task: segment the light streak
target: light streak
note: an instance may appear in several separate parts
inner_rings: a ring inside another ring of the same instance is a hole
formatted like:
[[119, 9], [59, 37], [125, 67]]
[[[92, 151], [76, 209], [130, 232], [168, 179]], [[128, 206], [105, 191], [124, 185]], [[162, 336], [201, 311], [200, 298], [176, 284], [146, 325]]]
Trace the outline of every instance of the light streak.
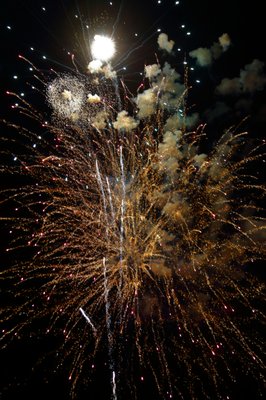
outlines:
[[92, 328], [94, 333], [97, 334], [97, 329], [96, 329], [88, 315], [86, 314], [84, 310], [80, 307], [79, 309], [81, 313], [88, 323], [89, 323]]

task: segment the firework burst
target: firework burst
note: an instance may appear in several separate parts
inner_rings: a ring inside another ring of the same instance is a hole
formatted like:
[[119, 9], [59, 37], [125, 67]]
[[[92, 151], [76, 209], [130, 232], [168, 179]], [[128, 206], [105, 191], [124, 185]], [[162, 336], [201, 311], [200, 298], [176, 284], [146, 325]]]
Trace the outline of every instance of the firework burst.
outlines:
[[141, 397], [140, 385], [146, 380], [152, 382], [161, 398], [226, 398], [237, 373], [236, 366], [241, 364], [257, 377], [263, 373], [263, 352], [261, 336], [243, 328], [244, 324], [262, 321], [263, 316], [256, 302], [261, 296], [262, 284], [243, 269], [249, 262], [263, 257], [264, 223], [258, 201], [264, 195], [264, 188], [248, 167], [262, 159], [261, 146], [256, 146], [244, 156], [240, 156], [246, 148], [246, 134], [228, 130], [210, 152], [202, 153], [202, 141], [205, 137], [203, 125], [192, 131], [189, 126], [196, 116], [185, 116], [186, 88], [180, 82], [180, 76], [166, 62], [164, 66], [157, 64], [145, 67], [146, 81], [134, 98], [109, 65], [95, 60], [89, 64], [87, 74], [60, 74], [46, 82], [44, 92], [52, 113], [51, 123], [22, 98], [18, 109], [42, 125], [42, 134], [17, 126], [26, 150], [16, 157], [17, 167], [8, 167], [8, 173], [28, 176], [29, 180], [24, 187], [3, 191], [4, 201], [13, 205], [18, 216], [11, 219], [19, 233], [6, 250], [17, 258], [19, 249], [30, 248], [30, 260], [16, 262], [3, 272], [3, 277], [14, 285], [16, 305], [5, 308], [2, 318], [7, 326], [4, 339], [23, 331], [27, 323], [43, 315], [52, 316], [48, 330], [64, 325], [66, 352], [73, 353], [73, 366], [69, 374], [74, 386], [83, 369], [94, 363], [97, 352], [107, 352], [110, 371], [110, 394], [116, 399]]

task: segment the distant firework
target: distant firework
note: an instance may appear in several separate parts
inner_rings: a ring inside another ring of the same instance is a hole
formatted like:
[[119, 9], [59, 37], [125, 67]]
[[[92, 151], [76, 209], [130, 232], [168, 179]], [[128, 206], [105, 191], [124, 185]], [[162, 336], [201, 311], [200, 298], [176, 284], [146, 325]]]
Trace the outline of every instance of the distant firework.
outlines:
[[[4, 337], [5, 341], [28, 330], [34, 319], [44, 315], [51, 316], [51, 329], [64, 325], [65, 346], [73, 356], [73, 368], [69, 376], [75, 386], [81, 371], [89, 376], [88, 365], [94, 365], [95, 354], [106, 351], [110, 370], [110, 399], [140, 398], [138, 386], [147, 379], [152, 382], [161, 399], [185, 399], [212, 398], [230, 399], [230, 383], [235, 379], [237, 363], [260, 379], [264, 370], [261, 328], [255, 329], [264, 318], [258, 303], [264, 286], [242, 267], [264, 257], [265, 223], [259, 206], [265, 190], [252, 170], [262, 159], [261, 145], [256, 146], [243, 156], [246, 146], [246, 134], [228, 130], [210, 152], [202, 153], [202, 140], [205, 136], [203, 125], [192, 131], [191, 116], [187, 116], [185, 106], [186, 88], [180, 81], [180, 76], [168, 63], [145, 66], [146, 78], [134, 98], [102, 56], [90, 63], [86, 73], [59, 74], [52, 79], [46, 77], [44, 93], [53, 113], [49, 121], [21, 97], [17, 109], [43, 127], [36, 132], [23, 126], [13, 126], [19, 131], [15, 136], [26, 148], [18, 155], [13, 152], [14, 166], [3, 166], [5, 173], [28, 177], [27, 184], [2, 192], [2, 201], [12, 205], [18, 215], [11, 218], [14, 230], [19, 233], [7, 249], [17, 260], [12, 267], [2, 271], [2, 275], [14, 296], [1, 317], [7, 326]], [[30, 261], [21, 261], [18, 250], [32, 248]]]

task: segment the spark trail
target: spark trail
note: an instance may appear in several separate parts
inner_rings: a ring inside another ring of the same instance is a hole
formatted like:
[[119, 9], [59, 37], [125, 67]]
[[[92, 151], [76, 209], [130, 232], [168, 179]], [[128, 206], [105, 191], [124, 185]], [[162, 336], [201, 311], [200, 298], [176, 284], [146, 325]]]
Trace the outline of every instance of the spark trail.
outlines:
[[121, 145], [119, 149], [120, 155], [119, 160], [120, 158], [121, 176], [122, 193], [121, 198], [121, 212], [120, 225], [121, 223], [120, 230], [120, 274], [119, 291], [121, 291], [121, 289], [123, 281], [123, 271], [122, 267], [123, 259], [123, 246], [124, 228], [124, 224], [125, 204], [125, 195], [126, 197], [125, 180], [124, 168], [123, 159], [123, 148]]
[[107, 336], [108, 342], [109, 364], [109, 368], [112, 375], [111, 381], [113, 397], [113, 400], [117, 400], [116, 388], [115, 373], [114, 369], [113, 350], [113, 336], [111, 328], [111, 322], [110, 305], [108, 296], [109, 296], [108, 280], [106, 270], [106, 261], [104, 257], [103, 259], [103, 263], [104, 285], [104, 294], [105, 302], [106, 320]]
[[79, 308], [81, 309], [79, 309], [81, 313], [88, 323], [89, 323], [93, 330], [94, 334], [97, 334], [97, 330], [93, 324], [90, 318], [89, 317], [81, 307]]

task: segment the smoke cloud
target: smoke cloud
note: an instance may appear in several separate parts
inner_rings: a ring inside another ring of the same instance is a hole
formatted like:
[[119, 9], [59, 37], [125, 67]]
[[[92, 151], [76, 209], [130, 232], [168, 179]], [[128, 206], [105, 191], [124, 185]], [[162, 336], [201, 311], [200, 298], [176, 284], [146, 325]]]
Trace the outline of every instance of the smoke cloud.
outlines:
[[93, 94], [89, 93], [87, 98], [87, 102], [90, 103], [97, 103], [101, 102], [101, 98], [96, 94], [92, 95]]
[[114, 128], [118, 130], [124, 130], [128, 132], [134, 129], [138, 126], [139, 122], [140, 121], [136, 121], [133, 117], [129, 116], [127, 111], [124, 110], [119, 113], [118, 113], [116, 121], [113, 124]]
[[145, 78], [146, 76], [149, 80], [150, 79], [154, 78], [161, 73], [161, 70], [159, 65], [157, 64], [152, 64], [154, 65], [149, 65], [145, 66]]
[[150, 116], [155, 113], [156, 109], [157, 96], [152, 88], [149, 88], [142, 93], [138, 95], [136, 99], [136, 103], [139, 109], [138, 116], [140, 118], [145, 118]]
[[241, 93], [246, 94], [252, 94], [258, 91], [262, 91], [266, 84], [266, 76], [264, 72], [264, 63], [258, 59], [254, 59], [251, 63], [246, 65], [240, 72], [240, 76], [230, 79], [225, 77], [216, 88], [216, 93], [223, 96], [228, 95], [236, 95]]
[[219, 38], [218, 37], [219, 43], [222, 47], [225, 52], [229, 47], [231, 44], [231, 40], [228, 34], [226, 33], [222, 34]]
[[231, 44], [231, 40], [228, 34], [224, 33], [218, 38], [218, 42], [214, 42], [212, 46], [209, 48], [205, 48], [201, 47], [197, 49], [193, 50], [189, 53], [189, 56], [196, 59], [196, 63], [200, 66], [204, 67], [209, 66], [213, 63], [213, 61], [219, 58], [222, 54], [224, 52], [229, 48]]
[[104, 129], [106, 126], [106, 120], [108, 119], [108, 115], [107, 112], [103, 111], [100, 111], [92, 118], [91, 122], [93, 127], [94, 127], [98, 130]]
[[159, 36], [157, 41], [160, 49], [164, 50], [169, 53], [171, 52], [175, 43], [173, 40], [168, 40], [168, 35], [164, 33], [161, 33]]
[[211, 50], [207, 48], [203, 48], [201, 47], [199, 48], [194, 50], [189, 53], [189, 56], [196, 59], [197, 64], [203, 67], [206, 66], [211, 65], [213, 60], [213, 58]]
[[106, 79], [113, 79], [116, 77], [116, 73], [112, 68], [110, 64], [103, 65], [102, 61], [98, 60], [92, 60], [87, 67], [89, 72], [93, 74], [101, 73], [105, 75]]
[[218, 118], [223, 116], [231, 111], [231, 109], [226, 103], [219, 101], [217, 101], [214, 106], [206, 111], [205, 114], [208, 121], [209, 122], [211, 122]]

